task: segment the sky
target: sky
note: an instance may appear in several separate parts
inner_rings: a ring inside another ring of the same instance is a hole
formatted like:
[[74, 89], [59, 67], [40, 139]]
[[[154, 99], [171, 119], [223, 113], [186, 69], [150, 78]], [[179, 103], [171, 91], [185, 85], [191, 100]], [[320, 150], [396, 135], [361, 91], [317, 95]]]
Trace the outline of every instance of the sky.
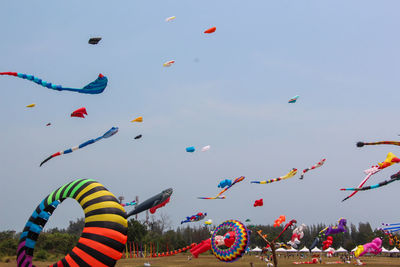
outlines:
[[[96, 179], [117, 196], [123, 195], [128, 202], [137, 196], [142, 201], [172, 186], [174, 190], [170, 203], [157, 211], [155, 219], [162, 214], [169, 217], [173, 228], [178, 226], [185, 217], [200, 212], [208, 212], [207, 218], [219, 223], [228, 219], [244, 220], [250, 218], [254, 224], [270, 224], [281, 215], [305, 224], [323, 223], [334, 224], [342, 216], [350, 223], [370, 222], [373, 227], [379, 227], [382, 222], [398, 222], [399, 217], [394, 213], [400, 182], [382, 188], [360, 193], [344, 203], [340, 201], [349, 194], [339, 188], [357, 186], [364, 176], [363, 170], [384, 160], [388, 152], [400, 155], [398, 147], [385, 146], [355, 147], [357, 141], [399, 140], [400, 129], [397, 121], [400, 47], [398, 1], [339, 0], [277, 1], [256, 0], [252, 1], [221, 0], [217, 1], [123, 1], [25, 1], [6, 1], [0, 10], [0, 71], [12, 71], [31, 74], [51, 82], [69, 87], [82, 87], [95, 79], [100, 72], [109, 78], [108, 86], [102, 94], [92, 95], [53, 91], [28, 81], [8, 76], [0, 76], [0, 122], [3, 127], [0, 136], [2, 151], [0, 155], [0, 229], [21, 231], [34, 209], [49, 193], [68, 182], [80, 178]], [[68, 221], [83, 217], [83, 211], [74, 200], [66, 200], [54, 213], [45, 228], [68, 227]], [[119, 127], [119, 134], [73, 153], [54, 158], [39, 168], [40, 162], [50, 155], [101, 135], [113, 126]], [[267, 185], [249, 184], [253, 180], [272, 179], [283, 175], [293, 168], [301, 170], [319, 162], [323, 157], [327, 159], [324, 166], [306, 174], [304, 180], [293, 178]], [[200, 196], [213, 197], [219, 192], [218, 184], [221, 179], [233, 179], [245, 175], [245, 180], [226, 191], [226, 200], [199, 200]], [[369, 184], [379, 183], [398, 171], [398, 166], [393, 166], [372, 177]], [[69, 117], [72, 110], [86, 106], [89, 115], [85, 119]], [[87, 39], [99, 36], [103, 38], [97, 46], [89, 45]], [[253, 208], [253, 202], [264, 198], [264, 207]], [[202, 32], [215, 25], [216, 33], [207, 35]], [[288, 100], [296, 95], [300, 96], [296, 104], [288, 104]], [[187, 146], [196, 146], [196, 153], [185, 153]], [[167, 60], [176, 60], [169, 69], [162, 66]], [[137, 116], [143, 116], [143, 123], [130, 123]], [[212, 149], [203, 153], [199, 149], [209, 144]], [[164, 18], [176, 16], [175, 20], [167, 23]], [[36, 102], [36, 107], [29, 109], [24, 106]], [[144, 136], [138, 140], [132, 139], [139, 134]]]

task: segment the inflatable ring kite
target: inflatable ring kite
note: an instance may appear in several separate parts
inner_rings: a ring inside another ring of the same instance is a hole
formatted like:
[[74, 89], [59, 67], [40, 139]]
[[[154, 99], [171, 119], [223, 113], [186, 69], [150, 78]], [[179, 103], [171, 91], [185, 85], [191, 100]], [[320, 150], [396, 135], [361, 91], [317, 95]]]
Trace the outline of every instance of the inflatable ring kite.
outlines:
[[[227, 262], [232, 262], [238, 260], [245, 252], [248, 246], [250, 240], [249, 233], [245, 225], [239, 221], [235, 220], [227, 220], [216, 227], [211, 238], [211, 243], [212, 251], [216, 258], [222, 261]], [[224, 229], [229, 229], [235, 232], [235, 240], [233, 244], [230, 248], [224, 249], [219, 248], [215, 239], [219, 231]]]
[[71, 252], [62, 259], [51, 266], [55, 267], [68, 266], [96, 266], [100, 267], [109, 266], [114, 266], [121, 257], [127, 240], [127, 224], [126, 213], [124, 209], [119, 203], [115, 196], [102, 185], [94, 180], [88, 179], [78, 179], [63, 186], [54, 191], [43, 200], [32, 214], [25, 226], [21, 235], [17, 251], [17, 263], [18, 267], [33, 266], [32, 262], [35, 244], [40, 234], [48, 220], [58, 205], [67, 198], [73, 198], [80, 204], [85, 214], [85, 226], [77, 245], [73, 248]]

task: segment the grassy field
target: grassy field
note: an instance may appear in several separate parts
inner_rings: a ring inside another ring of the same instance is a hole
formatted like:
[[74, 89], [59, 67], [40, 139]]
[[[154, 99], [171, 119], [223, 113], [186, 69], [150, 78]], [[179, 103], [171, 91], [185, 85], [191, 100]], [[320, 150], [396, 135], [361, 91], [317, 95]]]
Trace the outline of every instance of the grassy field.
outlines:
[[[266, 266], [268, 265], [254, 256], [246, 256], [233, 263], [225, 263], [218, 261], [213, 255], [202, 255], [197, 259], [193, 259], [189, 261], [187, 255], [174, 255], [176, 256], [157, 258], [150, 258], [123, 259], [119, 261], [116, 266], [121, 267], [143, 267], [145, 262], [150, 262], [152, 267], [181, 267], [185, 266], [210, 267], [222, 266], [231, 267], [250, 267], [250, 263], [253, 262], [253, 266], [256, 267]], [[400, 266], [400, 258], [378, 257], [367, 257], [362, 259], [362, 261], [371, 267], [391, 267]], [[301, 261], [310, 260], [310, 258], [304, 259], [279, 259], [278, 266], [284, 267], [291, 266], [296, 266], [292, 261]], [[54, 262], [35, 262], [36, 266], [41, 267], [48, 266]], [[16, 261], [8, 263], [0, 263], [0, 267], [7, 267], [16, 266]], [[322, 258], [326, 262], [334, 262], [340, 260], [337, 258]], [[345, 265], [350, 266], [349, 264], [331, 264], [328, 266], [341, 266]], [[315, 264], [312, 266], [325, 266], [328, 264]], [[354, 260], [351, 265], [354, 266]]]

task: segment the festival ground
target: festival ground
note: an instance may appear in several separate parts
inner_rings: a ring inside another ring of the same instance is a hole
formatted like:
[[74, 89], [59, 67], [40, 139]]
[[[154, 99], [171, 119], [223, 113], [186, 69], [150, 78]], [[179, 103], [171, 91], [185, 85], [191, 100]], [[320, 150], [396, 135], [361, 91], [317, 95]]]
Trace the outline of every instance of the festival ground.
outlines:
[[[188, 260], [188, 254], [168, 257], [154, 258], [145, 258], [123, 259], [116, 264], [117, 267], [140, 267], [144, 266], [144, 263], [149, 262], [152, 267], [181, 267], [185, 266], [210, 267], [224, 266], [235, 267], [250, 267], [250, 263], [252, 262], [254, 267], [266, 267], [267, 263], [263, 262], [253, 255], [248, 255], [235, 262], [227, 264], [219, 261], [212, 255], [202, 255], [197, 259]], [[391, 267], [400, 266], [400, 258], [384, 257], [363, 257], [362, 261], [368, 266], [373, 267]], [[291, 259], [279, 258], [278, 267], [299, 266], [292, 263], [295, 261], [307, 261], [311, 260], [310, 258], [302, 259], [296, 257]], [[324, 264], [314, 264], [311, 266], [354, 266], [354, 261], [350, 264], [325, 264], [340, 261], [340, 258], [323, 258]], [[33, 262], [38, 267], [48, 266], [54, 262]], [[8, 263], [0, 263], [0, 267], [8, 267], [15, 266], [15, 262]]]

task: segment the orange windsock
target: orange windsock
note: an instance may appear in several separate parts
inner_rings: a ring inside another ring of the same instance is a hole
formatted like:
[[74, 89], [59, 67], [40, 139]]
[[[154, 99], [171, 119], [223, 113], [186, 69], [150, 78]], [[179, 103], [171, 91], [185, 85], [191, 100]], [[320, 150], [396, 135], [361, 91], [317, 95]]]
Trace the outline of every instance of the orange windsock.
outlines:
[[210, 28], [204, 31], [204, 33], [210, 34], [211, 33], [215, 32], [216, 31], [216, 27], [211, 27], [213, 28]]

